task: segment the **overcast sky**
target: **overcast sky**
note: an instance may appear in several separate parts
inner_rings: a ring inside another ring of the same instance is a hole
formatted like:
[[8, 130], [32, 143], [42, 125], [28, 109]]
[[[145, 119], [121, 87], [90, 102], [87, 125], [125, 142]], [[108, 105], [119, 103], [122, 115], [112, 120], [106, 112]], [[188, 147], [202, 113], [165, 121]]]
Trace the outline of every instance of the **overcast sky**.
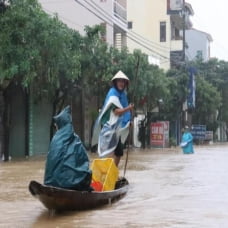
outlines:
[[228, 0], [219, 0], [215, 1], [209, 0], [186, 0], [186, 2], [190, 3], [192, 6], [195, 14], [191, 19], [193, 23], [193, 27], [208, 33], [212, 35], [213, 41], [211, 47], [211, 56], [228, 61]]

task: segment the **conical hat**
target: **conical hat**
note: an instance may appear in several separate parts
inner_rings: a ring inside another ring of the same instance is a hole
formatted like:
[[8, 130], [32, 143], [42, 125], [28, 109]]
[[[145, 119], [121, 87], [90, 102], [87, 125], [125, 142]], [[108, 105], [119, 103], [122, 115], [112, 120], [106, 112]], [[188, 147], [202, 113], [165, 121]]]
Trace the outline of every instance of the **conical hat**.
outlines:
[[115, 79], [124, 79], [128, 81], [129, 81], [129, 79], [122, 71], [118, 71], [112, 79], [113, 82]]

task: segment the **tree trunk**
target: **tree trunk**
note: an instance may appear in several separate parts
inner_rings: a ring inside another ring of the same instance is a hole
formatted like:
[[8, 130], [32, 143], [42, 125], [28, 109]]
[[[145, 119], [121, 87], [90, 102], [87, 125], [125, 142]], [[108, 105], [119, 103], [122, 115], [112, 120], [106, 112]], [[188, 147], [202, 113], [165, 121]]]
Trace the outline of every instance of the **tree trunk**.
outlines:
[[0, 160], [2, 159], [3, 155], [4, 151], [3, 153], [4, 143], [4, 123], [3, 119], [4, 113], [5, 104], [4, 99], [3, 92], [1, 89], [0, 94]]
[[1, 160], [3, 158], [4, 161], [8, 161], [9, 159], [9, 124], [8, 105], [6, 92], [2, 90], [0, 90], [0, 156]]
[[28, 156], [29, 156], [29, 92], [27, 91], [25, 91], [25, 124], [26, 128], [25, 133], [25, 155]]

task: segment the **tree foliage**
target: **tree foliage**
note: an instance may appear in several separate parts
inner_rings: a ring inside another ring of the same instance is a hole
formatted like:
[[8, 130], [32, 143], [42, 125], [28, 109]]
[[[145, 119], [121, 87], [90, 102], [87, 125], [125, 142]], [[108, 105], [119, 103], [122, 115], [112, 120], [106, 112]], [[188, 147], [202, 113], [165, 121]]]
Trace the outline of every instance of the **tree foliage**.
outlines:
[[169, 92], [167, 98], [166, 96], [165, 104], [163, 108], [163, 115], [169, 120], [175, 120], [180, 117], [178, 116], [182, 111], [182, 107], [187, 97], [188, 91], [188, 81], [189, 79], [187, 71], [185, 68], [181, 68], [183, 69], [172, 69], [167, 72], [168, 86], [168, 90]]
[[[69, 29], [68, 27], [58, 20], [57, 16], [51, 17], [44, 12], [36, 0], [27, 0], [15, 1], [11, 0], [9, 6], [0, 19], [0, 25], [1, 29], [0, 34], [0, 51], [1, 55], [0, 64], [0, 75], [1, 85], [5, 81], [9, 81], [21, 84], [23, 87], [32, 88], [37, 96], [42, 96], [45, 92], [46, 94], [53, 93], [53, 89], [59, 88], [61, 76], [71, 79], [77, 77], [80, 66], [79, 57], [77, 53], [72, 51], [72, 47], [75, 36], [79, 37], [79, 34], [75, 34], [76, 32]], [[35, 82], [35, 86], [31, 86], [33, 82]]]
[[217, 89], [209, 82], [203, 78], [199, 75], [198, 75], [196, 79], [196, 107], [193, 113], [193, 123], [198, 124], [206, 124], [208, 130], [213, 130], [214, 132], [217, 128], [217, 112], [219, 109], [221, 105], [221, 97]]
[[[196, 112], [193, 119], [198, 120], [204, 120], [205, 121], [210, 119], [209, 126], [212, 126], [212, 129], [215, 129], [219, 121], [225, 121], [228, 125], [228, 95], [227, 91], [228, 81], [228, 62], [216, 59], [212, 59], [206, 62], [199, 61], [192, 63], [197, 69], [198, 73], [198, 86], [197, 98], [196, 96], [197, 102]], [[213, 116], [218, 118], [214, 118], [214, 122], [212, 125], [212, 116]], [[207, 112], [204, 111], [208, 108]], [[198, 111], [201, 110], [202, 112]]]

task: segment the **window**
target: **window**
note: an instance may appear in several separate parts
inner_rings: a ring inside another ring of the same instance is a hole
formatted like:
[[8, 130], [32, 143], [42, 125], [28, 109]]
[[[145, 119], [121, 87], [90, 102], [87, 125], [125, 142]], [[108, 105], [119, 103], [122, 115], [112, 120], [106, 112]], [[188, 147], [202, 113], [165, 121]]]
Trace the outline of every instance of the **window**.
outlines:
[[166, 42], [166, 22], [160, 22], [160, 42]]
[[133, 27], [132, 22], [132, 21], [128, 21], [128, 29], [132, 29], [132, 25]]

